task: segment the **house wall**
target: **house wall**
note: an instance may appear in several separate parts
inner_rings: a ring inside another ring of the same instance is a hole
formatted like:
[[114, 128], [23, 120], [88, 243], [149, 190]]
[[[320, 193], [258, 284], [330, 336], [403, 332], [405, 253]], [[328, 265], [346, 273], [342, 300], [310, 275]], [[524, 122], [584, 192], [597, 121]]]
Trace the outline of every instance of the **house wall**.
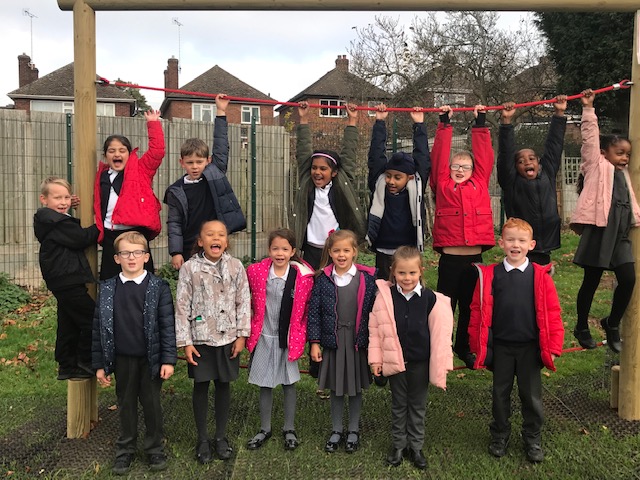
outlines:
[[[131, 105], [123, 103], [115, 103], [115, 115], [121, 117], [131, 117]], [[14, 110], [20, 110], [25, 111], [27, 114], [31, 114], [30, 105], [31, 99], [15, 99], [14, 104], [15, 105]], [[97, 102], [100, 103], [113, 103], [111, 102]]]
[[[192, 101], [186, 100], [172, 100], [163, 118], [168, 119], [180, 118], [190, 120], [192, 117]], [[241, 124], [241, 110], [242, 104], [234, 103], [230, 103], [226, 112], [228, 124]], [[269, 105], [260, 105], [260, 111], [261, 125], [279, 125], [274, 119], [273, 106]]]
[[[309, 117], [309, 122], [310, 128], [314, 131], [332, 131], [338, 128], [346, 126], [347, 119], [335, 117], [320, 117], [320, 108], [312, 108]], [[288, 129], [299, 123], [298, 111], [297, 107], [287, 107], [279, 111], [278, 123]], [[370, 129], [375, 121], [375, 115], [370, 115], [368, 111], [360, 111], [358, 117], [358, 128]], [[321, 97], [309, 97], [304, 100], [311, 104], [320, 104]], [[322, 97], [323, 100], [328, 97]]]

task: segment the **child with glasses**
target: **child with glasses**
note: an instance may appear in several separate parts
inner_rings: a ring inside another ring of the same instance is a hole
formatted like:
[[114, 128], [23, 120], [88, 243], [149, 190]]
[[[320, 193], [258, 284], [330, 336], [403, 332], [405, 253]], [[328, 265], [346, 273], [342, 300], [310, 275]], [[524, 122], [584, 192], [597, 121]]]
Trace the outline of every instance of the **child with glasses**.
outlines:
[[119, 235], [114, 241], [114, 261], [123, 269], [120, 273], [100, 284], [93, 325], [92, 360], [98, 382], [105, 387], [111, 385], [111, 372], [116, 376], [116, 392], [120, 422], [120, 434], [116, 444], [116, 457], [112, 470], [116, 475], [123, 475], [129, 472], [136, 456], [136, 443], [138, 432], [138, 400], [142, 406], [145, 423], [144, 451], [147, 456], [150, 470], [159, 471], [167, 468], [167, 459], [164, 450], [163, 416], [160, 401], [160, 394], [163, 381], [171, 377], [177, 360], [173, 300], [169, 284], [144, 268], [149, 259], [148, 242], [144, 235], [138, 232], [131, 231]]
[[440, 107], [441, 113], [431, 154], [432, 164], [432, 173], [430, 177], [430, 186], [435, 195], [435, 215], [433, 233], [433, 248], [441, 254], [439, 261], [437, 291], [451, 297], [451, 305], [454, 312], [458, 304], [459, 312], [454, 351], [469, 369], [474, 367], [475, 357], [469, 350], [468, 328], [470, 315], [470, 305], [477, 278], [477, 272], [473, 264], [482, 262], [482, 252], [494, 246], [495, 242], [491, 203], [488, 187], [494, 162], [494, 153], [489, 130], [485, 125], [486, 114], [484, 105], [476, 105], [474, 109], [475, 123], [472, 129], [472, 152], [460, 151], [451, 155], [453, 129], [450, 121], [452, 110], [449, 105]]

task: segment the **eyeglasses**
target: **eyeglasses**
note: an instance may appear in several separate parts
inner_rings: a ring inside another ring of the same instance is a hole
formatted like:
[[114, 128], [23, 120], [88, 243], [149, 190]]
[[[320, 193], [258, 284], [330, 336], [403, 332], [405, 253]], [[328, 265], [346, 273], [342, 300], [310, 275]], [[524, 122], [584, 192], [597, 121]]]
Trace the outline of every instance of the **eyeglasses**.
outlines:
[[466, 171], [470, 171], [473, 169], [473, 165], [467, 164], [451, 164], [449, 168], [453, 171], [457, 171], [461, 170]]
[[117, 252], [117, 255], [121, 258], [126, 259], [131, 258], [132, 255], [135, 258], [139, 258], [143, 256], [147, 252], [143, 250], [135, 250], [133, 251], [123, 251]]

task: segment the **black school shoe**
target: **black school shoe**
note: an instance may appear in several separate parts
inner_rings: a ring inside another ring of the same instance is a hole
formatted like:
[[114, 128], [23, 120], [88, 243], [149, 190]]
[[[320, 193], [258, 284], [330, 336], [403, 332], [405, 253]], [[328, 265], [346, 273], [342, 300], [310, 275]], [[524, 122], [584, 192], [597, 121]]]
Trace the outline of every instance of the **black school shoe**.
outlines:
[[525, 450], [526, 456], [528, 461], [532, 463], [541, 463], [544, 459], [544, 453], [540, 445], [541, 444], [532, 444], [530, 445], [525, 445]]
[[496, 458], [500, 458], [506, 455], [509, 438], [493, 438], [488, 448], [489, 453]]
[[608, 321], [608, 317], [604, 317], [606, 318], [601, 319], [600, 323], [606, 334], [606, 338], [607, 344], [611, 350], [615, 353], [620, 353], [622, 348], [620, 336], [619, 331], [619, 327], [609, 327]]
[[416, 468], [423, 470], [427, 467], [427, 461], [422, 451], [415, 449], [409, 449], [409, 457], [413, 463]]
[[163, 452], [158, 454], [153, 454], [149, 455], [148, 459], [149, 463], [149, 469], [152, 471], [161, 471], [166, 469], [168, 465], [167, 462], [167, 457]]
[[[333, 431], [332, 432], [327, 440], [324, 448], [325, 452], [329, 453], [333, 453], [337, 451], [339, 447], [343, 440], [343, 432]], [[334, 436], [338, 436], [338, 440], [334, 442], [330, 438]]]
[[596, 344], [592, 337], [589, 329], [578, 330], [576, 327], [573, 332], [574, 337], [577, 339], [581, 347], [587, 349], [595, 349], [597, 345]]
[[128, 473], [131, 469], [132, 464], [134, 460], [134, 454], [127, 453], [116, 457], [114, 464], [112, 468], [112, 472], [116, 475], [124, 475]]
[[[347, 434], [347, 438], [345, 446], [345, 449], [346, 453], [353, 453], [358, 449], [360, 442], [360, 437], [359, 432], [355, 431], [349, 431]], [[351, 436], [355, 436], [355, 440], [349, 441], [349, 437], [353, 437]]]
[[200, 464], [204, 465], [210, 463], [212, 460], [212, 454], [210, 444], [208, 440], [205, 440], [198, 443], [196, 447], [196, 458]]
[[283, 430], [284, 444], [284, 449], [290, 451], [294, 450], [298, 447], [299, 443], [295, 430]]
[[215, 444], [214, 448], [217, 456], [222, 460], [226, 460], [230, 459], [233, 453], [233, 449], [230, 445], [226, 437], [215, 440]]
[[386, 459], [386, 463], [391, 466], [396, 467], [400, 465], [403, 461], [404, 449], [400, 448], [392, 448]]
[[254, 437], [247, 442], [247, 448], [250, 450], [256, 450], [262, 447], [263, 445], [272, 435], [271, 431], [266, 431], [261, 429]]

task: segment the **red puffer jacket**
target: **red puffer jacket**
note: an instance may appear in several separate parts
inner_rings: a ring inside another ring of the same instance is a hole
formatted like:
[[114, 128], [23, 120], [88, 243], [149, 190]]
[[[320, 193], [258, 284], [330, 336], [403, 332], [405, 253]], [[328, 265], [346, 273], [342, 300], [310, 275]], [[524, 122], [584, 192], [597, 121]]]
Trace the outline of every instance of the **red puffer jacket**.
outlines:
[[494, 246], [495, 242], [491, 203], [488, 188], [495, 157], [488, 128], [484, 127], [472, 127], [472, 150], [475, 158], [473, 172], [468, 181], [458, 184], [450, 177], [450, 159], [453, 128], [450, 124], [439, 123], [433, 147], [431, 152], [432, 166], [430, 185], [435, 194], [435, 215], [433, 233], [433, 248], [441, 253], [443, 247], [458, 246], [481, 246], [484, 251]]
[[[151, 239], [156, 237], [161, 231], [160, 213], [161, 205], [152, 188], [153, 178], [162, 161], [165, 154], [165, 144], [161, 121], [149, 121], [147, 125], [149, 140], [149, 148], [141, 158], [137, 157], [137, 148], [131, 152], [124, 169], [124, 177], [121, 191], [113, 213], [112, 219], [114, 224], [146, 228], [152, 235]], [[98, 242], [102, 243], [104, 235], [104, 225], [101, 210], [100, 178], [102, 173], [110, 167], [102, 161], [98, 167], [94, 187], [94, 212], [96, 225], [100, 231]]]
[[[564, 328], [561, 316], [561, 310], [556, 288], [549, 273], [551, 265], [542, 266], [532, 262], [534, 270], [534, 295], [536, 322], [539, 330], [539, 340], [542, 362], [549, 370], [556, 371], [552, 355], [561, 356], [564, 338]], [[470, 347], [471, 351], [477, 355], [475, 368], [484, 368], [488, 350], [492, 349], [490, 338], [493, 315], [493, 306], [492, 283], [496, 264], [488, 265], [475, 264], [479, 272], [479, 277], [471, 305], [471, 316], [468, 330]]]

